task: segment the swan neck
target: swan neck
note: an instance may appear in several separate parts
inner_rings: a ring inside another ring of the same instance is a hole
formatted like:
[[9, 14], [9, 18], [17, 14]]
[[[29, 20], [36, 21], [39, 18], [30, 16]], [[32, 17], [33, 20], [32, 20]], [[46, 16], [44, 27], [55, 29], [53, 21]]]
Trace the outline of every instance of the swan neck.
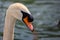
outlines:
[[15, 18], [9, 15], [6, 15], [4, 28], [3, 39], [4, 40], [14, 40], [14, 28], [16, 20]]

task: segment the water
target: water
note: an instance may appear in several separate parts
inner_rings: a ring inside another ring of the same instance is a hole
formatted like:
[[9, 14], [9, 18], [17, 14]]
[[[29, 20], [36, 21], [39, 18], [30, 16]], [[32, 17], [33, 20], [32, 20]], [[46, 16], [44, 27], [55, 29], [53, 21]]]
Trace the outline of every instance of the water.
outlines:
[[[46, 1], [42, 0], [44, 1], [36, 0], [31, 4], [30, 2], [29, 4], [22, 2], [23, 3], [28, 7], [34, 17], [34, 22], [33, 23], [35, 30], [36, 31], [32, 33], [24, 24], [25, 23], [20, 22], [22, 21], [17, 20], [15, 28], [15, 30], [14, 35], [16, 36], [14, 36], [15, 40], [60, 40], [60, 30], [57, 25], [59, 20], [60, 20], [60, 5], [59, 1]], [[2, 40], [3, 35], [2, 32], [3, 34], [4, 20], [6, 11], [9, 5], [13, 3], [13, 1], [0, 1], [0, 40]], [[14, 2], [15, 2], [15, 1], [14, 0]]]

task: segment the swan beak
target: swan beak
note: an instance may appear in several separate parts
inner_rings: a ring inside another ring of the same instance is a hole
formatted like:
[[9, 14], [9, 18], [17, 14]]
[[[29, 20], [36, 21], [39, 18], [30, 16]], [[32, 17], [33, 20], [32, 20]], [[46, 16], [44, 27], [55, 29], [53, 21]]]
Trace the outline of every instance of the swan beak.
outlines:
[[23, 21], [29, 29], [33, 32], [34, 30], [32, 23], [33, 22], [28, 22], [28, 17], [27, 17], [23, 19]]

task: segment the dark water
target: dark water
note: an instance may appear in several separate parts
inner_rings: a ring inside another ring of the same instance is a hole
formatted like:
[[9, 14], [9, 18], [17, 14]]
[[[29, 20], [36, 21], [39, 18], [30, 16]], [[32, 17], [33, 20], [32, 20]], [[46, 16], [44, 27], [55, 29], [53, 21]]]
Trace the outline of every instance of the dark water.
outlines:
[[[34, 22], [33, 23], [35, 30], [35, 32], [33, 33], [20, 21], [17, 20], [15, 28], [15, 34], [14, 32], [15, 36], [14, 35], [15, 39], [16, 40], [60, 40], [60, 27], [58, 26], [57, 25], [60, 19], [60, 1], [59, 0], [57, 1], [58, 0], [54, 1], [46, 1], [48, 0], [44, 1], [45, 0], [41, 1], [43, 0], [39, 1], [41, 0], [29, 1], [27, 3], [27, 0], [24, 2], [25, 1], [20, 1], [23, 3], [28, 7], [34, 17]], [[15, 2], [16, 2], [16, 0], [14, 1], [10, 0], [12, 1], [0, 1], [0, 40], [2, 40], [3, 35], [2, 32], [3, 34], [4, 20], [6, 11], [9, 5]], [[19, 2], [19, 1], [18, 0], [18, 2]]]

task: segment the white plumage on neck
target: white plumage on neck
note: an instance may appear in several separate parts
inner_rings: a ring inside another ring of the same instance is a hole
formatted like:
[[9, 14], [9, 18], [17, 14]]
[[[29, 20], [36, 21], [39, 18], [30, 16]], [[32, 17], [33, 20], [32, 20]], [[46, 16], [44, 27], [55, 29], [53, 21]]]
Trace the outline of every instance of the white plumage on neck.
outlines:
[[5, 19], [5, 23], [3, 36], [3, 40], [14, 40], [14, 28], [16, 20], [16, 19], [21, 20], [22, 20], [23, 14], [22, 16], [21, 10], [30, 14], [29, 9], [28, 11], [27, 7], [20, 3], [15, 3], [11, 5], [10, 5], [8, 9], [7, 10]]

